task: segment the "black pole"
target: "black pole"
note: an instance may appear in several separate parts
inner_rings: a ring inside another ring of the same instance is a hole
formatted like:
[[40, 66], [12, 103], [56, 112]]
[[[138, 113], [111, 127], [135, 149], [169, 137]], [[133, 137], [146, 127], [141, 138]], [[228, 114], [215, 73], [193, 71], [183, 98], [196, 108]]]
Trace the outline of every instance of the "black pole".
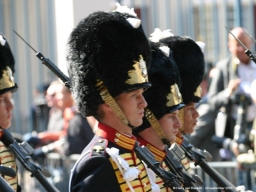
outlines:
[[201, 159], [201, 160], [198, 164], [217, 184], [218, 184], [221, 189], [222, 187], [224, 191], [227, 192], [237, 192], [236, 187], [224, 177], [216, 170], [208, 165], [206, 161], [204, 159]]
[[0, 190], [4, 192], [14, 192], [14, 191], [7, 181], [1, 176], [0, 177]]

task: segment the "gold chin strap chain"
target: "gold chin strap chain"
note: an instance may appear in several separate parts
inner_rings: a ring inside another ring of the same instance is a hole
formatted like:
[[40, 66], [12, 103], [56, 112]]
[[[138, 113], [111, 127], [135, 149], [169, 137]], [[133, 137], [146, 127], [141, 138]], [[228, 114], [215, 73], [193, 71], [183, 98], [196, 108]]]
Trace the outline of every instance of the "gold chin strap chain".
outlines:
[[179, 129], [182, 134], [184, 134], [184, 108], [183, 108], [179, 110], [178, 117], [181, 123], [181, 127]]
[[111, 108], [122, 122], [126, 125], [130, 124], [129, 123], [128, 119], [127, 118], [122, 111], [115, 101], [114, 99], [110, 94], [105, 86], [104, 87], [103, 81], [101, 81], [97, 80], [97, 84], [96, 86], [100, 92], [101, 97], [106, 104]]
[[159, 137], [160, 137], [163, 142], [169, 146], [170, 145], [170, 141], [166, 138], [162, 129], [161, 126], [156, 118], [152, 112], [147, 108], [145, 111], [145, 116], [147, 120], [148, 120], [152, 127], [156, 132], [158, 136]]

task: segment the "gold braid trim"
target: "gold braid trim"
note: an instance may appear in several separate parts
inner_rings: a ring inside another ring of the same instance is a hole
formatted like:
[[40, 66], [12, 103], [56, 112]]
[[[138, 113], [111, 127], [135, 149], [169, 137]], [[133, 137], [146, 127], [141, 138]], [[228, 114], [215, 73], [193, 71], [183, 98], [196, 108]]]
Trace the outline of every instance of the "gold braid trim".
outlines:
[[164, 142], [164, 144], [170, 144], [169, 140], [167, 139], [166, 138], [160, 124], [159, 123], [159, 122], [151, 111], [147, 108], [145, 111], [145, 116], [147, 120], [148, 120], [152, 127], [156, 132], [159, 138], [160, 137]]
[[183, 108], [179, 110], [178, 117], [181, 123], [181, 127], [179, 129], [182, 134], [184, 134], [184, 108]]
[[[0, 141], [0, 155], [1, 165], [8, 167], [11, 167], [17, 174], [17, 169], [16, 160], [14, 156], [10, 150]], [[10, 185], [16, 192], [18, 185], [18, 177], [17, 175], [13, 177], [5, 176], [7, 175], [2, 175], [2, 176]]]
[[128, 119], [127, 118], [124, 114], [123, 112], [117, 104], [114, 99], [110, 94], [105, 86], [104, 87], [103, 81], [99, 81], [99, 79], [96, 86], [100, 92], [101, 97], [106, 104], [111, 108], [122, 122], [126, 125], [130, 124], [129, 123]]

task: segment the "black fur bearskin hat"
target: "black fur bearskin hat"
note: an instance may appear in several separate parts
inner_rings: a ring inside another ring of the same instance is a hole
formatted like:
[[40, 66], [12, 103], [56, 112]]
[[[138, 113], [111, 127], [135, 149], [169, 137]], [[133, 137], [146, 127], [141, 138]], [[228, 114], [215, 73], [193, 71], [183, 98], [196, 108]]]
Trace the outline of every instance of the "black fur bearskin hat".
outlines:
[[116, 10], [112, 12], [97, 12], [93, 13], [81, 21], [73, 31], [70, 36], [68, 43], [68, 52], [67, 56], [68, 64], [68, 72], [70, 77], [72, 90], [78, 108], [83, 115], [88, 116], [96, 116], [96, 113], [98, 105], [104, 103], [97, 86], [99, 82], [103, 83], [106, 88], [112, 97], [114, 97], [122, 93], [142, 88], [146, 89], [152, 85], [148, 82], [147, 69], [151, 59], [150, 48], [149, 43], [138, 18], [133, 13], [129, 12], [121, 13]]
[[161, 40], [161, 42], [167, 45], [172, 50], [174, 59], [178, 67], [181, 79], [181, 88], [180, 90], [182, 95], [183, 101], [186, 104], [192, 102], [196, 103], [201, 100], [201, 92], [200, 83], [202, 82], [205, 68], [205, 64], [203, 52], [199, 46], [195, 41], [188, 37], [184, 36], [185, 37], [179, 36], [172, 36]]
[[15, 92], [16, 91], [18, 87], [16, 83], [14, 81], [14, 77], [13, 75], [15, 71], [14, 67], [15, 63], [15, 61], [12, 52], [6, 39], [1, 33], [0, 36], [0, 78], [0, 94], [3, 94], [9, 91]]
[[[165, 114], [172, 113], [173, 111], [181, 109], [184, 105], [182, 101], [181, 95], [179, 91], [180, 81], [179, 72], [176, 64], [174, 60], [171, 52], [168, 47], [158, 42], [150, 42], [151, 48], [152, 57], [152, 61], [148, 73], [149, 78], [152, 85], [144, 94], [144, 96], [148, 104], [147, 108], [153, 113], [157, 120], [161, 119]], [[143, 118], [143, 124], [133, 131], [135, 135], [147, 128], [152, 126], [148, 120], [147, 111], [146, 114]], [[168, 50], [166, 54], [162, 51], [165, 46]]]

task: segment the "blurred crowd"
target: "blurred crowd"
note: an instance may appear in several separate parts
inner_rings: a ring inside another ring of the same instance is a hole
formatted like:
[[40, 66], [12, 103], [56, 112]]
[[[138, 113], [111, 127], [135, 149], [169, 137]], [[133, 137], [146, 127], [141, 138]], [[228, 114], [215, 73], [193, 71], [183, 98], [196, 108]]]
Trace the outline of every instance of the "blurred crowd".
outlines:
[[74, 154], [80, 154], [84, 148], [91, 140], [94, 135], [93, 128], [97, 125], [97, 121], [92, 117], [83, 117], [76, 108], [73, 97], [69, 88], [64, 85], [61, 81], [57, 80], [47, 84], [43, 85], [43, 90], [35, 95], [34, 103], [31, 109], [31, 115], [33, 120], [34, 130], [30, 133], [24, 134], [23, 140], [29, 143], [35, 150], [32, 156], [34, 160], [44, 157], [51, 152], [56, 152], [64, 156], [68, 156]]

